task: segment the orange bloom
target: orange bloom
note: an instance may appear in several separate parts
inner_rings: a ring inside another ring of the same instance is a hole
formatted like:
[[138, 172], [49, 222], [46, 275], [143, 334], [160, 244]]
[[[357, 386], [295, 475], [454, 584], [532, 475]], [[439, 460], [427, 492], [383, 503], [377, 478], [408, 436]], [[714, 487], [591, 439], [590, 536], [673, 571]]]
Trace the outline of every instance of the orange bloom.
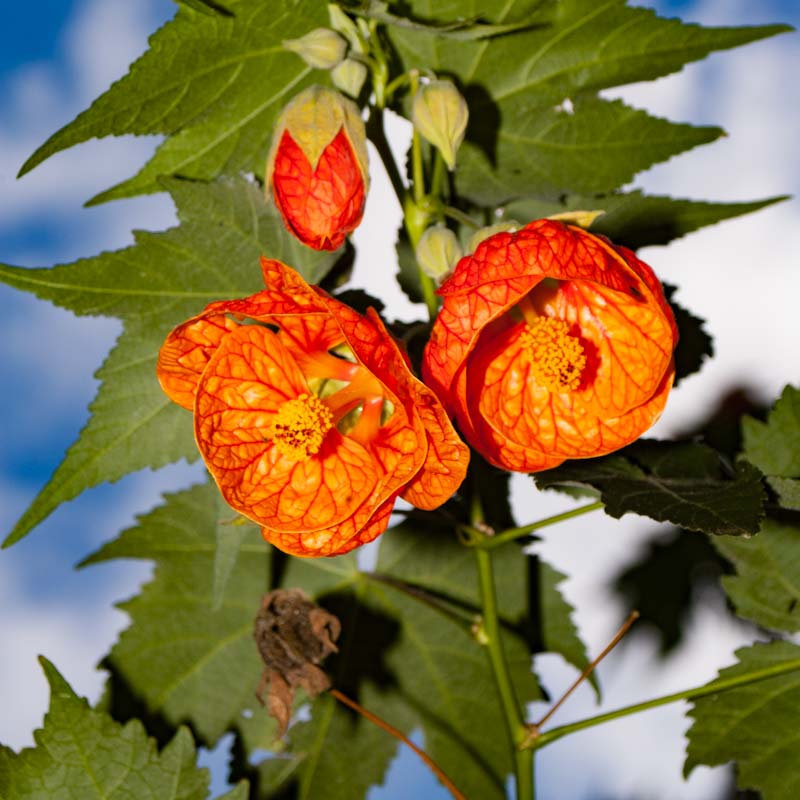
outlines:
[[356, 228], [362, 219], [369, 182], [365, 132], [358, 108], [354, 103], [331, 89], [314, 86], [302, 92], [287, 105], [278, 121], [267, 165], [267, 185], [271, 186], [274, 200], [287, 228], [304, 244], [318, 250], [334, 250], [341, 246], [346, 236]]
[[229, 505], [260, 525], [265, 539], [286, 552], [304, 556], [339, 555], [371, 540], [385, 531], [395, 499], [400, 496], [421, 509], [437, 508], [455, 492], [465, 475], [469, 455], [434, 393], [411, 374], [406, 358], [372, 309], [365, 317], [303, 281], [295, 271], [278, 261], [261, 259], [267, 289], [242, 300], [216, 302], [172, 331], [161, 349], [156, 373], [168, 397], [194, 411], [195, 436], [201, 455]]
[[609, 453], [635, 440], [659, 418], [674, 378], [673, 351], [679, 337], [671, 310], [652, 270], [629, 250], [584, 230], [551, 220], [536, 220], [515, 233], [501, 232], [483, 241], [472, 255], [463, 258], [438, 292], [445, 299], [424, 355], [423, 376], [456, 417], [464, 437], [490, 462], [505, 469], [529, 472], [552, 468], [567, 459], [592, 457]]

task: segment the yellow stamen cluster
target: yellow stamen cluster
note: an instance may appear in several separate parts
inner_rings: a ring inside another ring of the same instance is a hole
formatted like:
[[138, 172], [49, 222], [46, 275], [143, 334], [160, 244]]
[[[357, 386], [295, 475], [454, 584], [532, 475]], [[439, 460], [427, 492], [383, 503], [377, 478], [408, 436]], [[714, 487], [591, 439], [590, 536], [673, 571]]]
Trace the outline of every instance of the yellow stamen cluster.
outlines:
[[583, 347], [578, 338], [570, 334], [568, 322], [561, 320], [543, 316], [535, 319], [520, 336], [520, 345], [530, 356], [533, 372], [538, 382], [552, 392], [574, 391], [580, 384], [581, 374], [586, 364], [586, 358]]
[[318, 452], [328, 431], [333, 427], [333, 415], [329, 408], [315, 395], [302, 394], [295, 398], [287, 401], [280, 406], [272, 424], [271, 437], [275, 445], [281, 454], [294, 461], [302, 461]]

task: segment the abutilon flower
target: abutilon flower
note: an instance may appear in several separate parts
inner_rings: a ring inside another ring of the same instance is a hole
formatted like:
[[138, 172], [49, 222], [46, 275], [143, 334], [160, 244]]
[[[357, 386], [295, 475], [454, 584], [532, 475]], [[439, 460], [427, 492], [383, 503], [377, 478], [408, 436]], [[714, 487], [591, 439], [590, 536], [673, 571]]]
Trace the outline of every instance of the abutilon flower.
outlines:
[[472, 254], [463, 258], [439, 289], [443, 304], [424, 355], [422, 375], [457, 419], [462, 435], [490, 462], [505, 469], [529, 472], [552, 468], [567, 459], [591, 457], [609, 453], [635, 440], [658, 419], [674, 379], [673, 351], [679, 337], [672, 312], [652, 270], [627, 249], [577, 227], [550, 220], [536, 220], [515, 233], [500, 232], [483, 241]]
[[316, 250], [336, 250], [362, 219], [369, 181], [365, 128], [356, 104], [332, 89], [313, 85], [299, 94], [286, 106], [277, 123], [266, 168], [266, 183], [286, 226], [301, 242]]
[[224, 498], [237, 511], [261, 525], [264, 538], [284, 551], [301, 556], [338, 555], [378, 537], [386, 528], [395, 499], [400, 496], [420, 509], [435, 509], [453, 495], [465, 476], [469, 455], [435, 394], [411, 374], [407, 360], [374, 310], [363, 316], [303, 280], [294, 270], [278, 261], [261, 260], [267, 289], [244, 299], [216, 302], [170, 332], [158, 356], [157, 375], [167, 396], [193, 412], [197, 445]]

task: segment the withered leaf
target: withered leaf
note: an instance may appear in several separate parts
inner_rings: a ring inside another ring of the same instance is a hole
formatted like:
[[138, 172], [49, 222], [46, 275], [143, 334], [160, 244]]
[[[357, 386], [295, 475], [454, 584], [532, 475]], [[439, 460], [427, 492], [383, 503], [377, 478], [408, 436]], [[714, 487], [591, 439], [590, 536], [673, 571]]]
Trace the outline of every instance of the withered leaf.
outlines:
[[295, 689], [300, 686], [311, 698], [330, 688], [330, 679], [318, 665], [331, 653], [337, 651], [336, 643], [342, 627], [339, 619], [317, 605], [300, 589], [277, 589], [263, 596], [261, 608], [255, 619], [254, 635], [259, 652], [265, 665], [263, 676], [255, 695], [264, 706], [264, 691], [269, 684], [266, 704], [268, 711], [278, 722], [278, 736], [283, 736], [288, 726]]

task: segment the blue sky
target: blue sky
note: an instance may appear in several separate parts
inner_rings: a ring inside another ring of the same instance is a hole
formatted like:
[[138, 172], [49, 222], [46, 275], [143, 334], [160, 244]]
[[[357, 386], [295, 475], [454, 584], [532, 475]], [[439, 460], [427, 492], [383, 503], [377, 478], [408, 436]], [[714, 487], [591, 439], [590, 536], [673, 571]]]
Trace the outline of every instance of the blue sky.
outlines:
[[[147, 34], [173, 13], [170, 0], [42, 0], [35, 4], [16, 3], [0, 32], [0, 261], [29, 267], [61, 263], [129, 244], [131, 228], [164, 229], [175, 219], [168, 199], [152, 197], [82, 209], [83, 201], [135, 172], [157, 140], [129, 138], [87, 143], [51, 159], [17, 183], [17, 168], [40, 142], [81, 110], [145, 48]], [[92, 668], [127, 621], [112, 603], [131, 594], [150, 571], [142, 564], [116, 564], [75, 573], [74, 563], [158, 501], [159, 492], [179, 487], [200, 473], [178, 464], [160, 472], [135, 474], [114, 486], [101, 486], [59, 510], [27, 539], [0, 554], [0, 637], [5, 655], [0, 663], [0, 740], [16, 747], [27, 744], [47, 704], [45, 685], [34, 659], [39, 652], [51, 658], [80, 693], [97, 698], [103, 676]], [[798, 343], [796, 253], [800, 252], [800, 206], [794, 201], [643, 253], [664, 279], [681, 285], [680, 301], [705, 317], [717, 339], [718, 358], [676, 392], [658, 432], [671, 436], [704, 415], [705, 400], [742, 379], [767, 401], [786, 383], [797, 380], [796, 359], [784, 356]], [[653, 169], [635, 182], [653, 191], [700, 198], [737, 200], [800, 192], [800, 115], [795, 76], [800, 59], [797, 34], [714, 56], [674, 77], [613, 93], [671, 119], [723, 125], [730, 137]], [[0, 285], [0, 377], [6, 390], [0, 394], [0, 527], [4, 536], [50, 475], [83, 424], [97, 384], [92, 376], [120, 329], [114, 320], [80, 319]], [[544, 797], [575, 800], [592, 796], [704, 798], [722, 778], [700, 769], [687, 786], [680, 783], [684, 722], [677, 707], [560, 742], [541, 756], [538, 774]], [[598, 652], [615, 628], [621, 613], [601, 579], [616, 564], [625, 563], [642, 543], [642, 524], [633, 519], [588, 535], [582, 525], [566, 526], [541, 544], [542, 555], [571, 576], [566, 588], [591, 649]], [[604, 673], [609, 707], [708, 679], [741, 641], [741, 633], [722, 624], [714, 609], [706, 609], [689, 632], [687, 644], [665, 668], [645, 642], [607, 663]], [[800, 7], [789, 0], [686, 0], [653, 4], [662, 12], [710, 24], [789, 22], [800, 26]], [[386, 244], [367, 235], [387, 225], [388, 191], [376, 175], [366, 219], [355, 240], [366, 255], [356, 268], [355, 281], [391, 301], [390, 291], [362, 266], [384, 256]], [[372, 800], [410, 795], [413, 780], [428, 778], [406, 754], [390, 776], [390, 788], [374, 791]], [[532, 511], [528, 484], [518, 483], [515, 499], [522, 520], [547, 515], [554, 499], [539, 496]], [[573, 677], [553, 658], [542, 669], [555, 691]], [[594, 712], [589, 693], [579, 693], [560, 721]], [[619, 763], [608, 754], [611, 742], [618, 744]], [[368, 224], [371, 214], [381, 218], [382, 226]]]

